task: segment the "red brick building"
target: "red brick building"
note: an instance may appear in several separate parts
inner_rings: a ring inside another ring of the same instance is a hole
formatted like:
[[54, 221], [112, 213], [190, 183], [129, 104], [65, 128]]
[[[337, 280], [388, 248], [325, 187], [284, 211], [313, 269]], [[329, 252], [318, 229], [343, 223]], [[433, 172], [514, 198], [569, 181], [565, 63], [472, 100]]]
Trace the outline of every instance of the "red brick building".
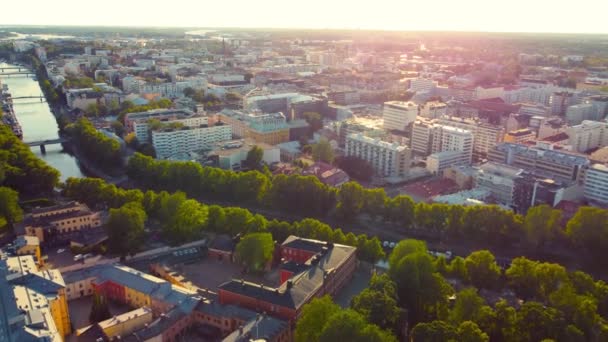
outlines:
[[260, 312], [265, 312], [273, 316], [293, 322], [299, 316], [302, 306], [313, 299], [327, 294], [333, 296], [352, 278], [356, 265], [356, 248], [349, 246], [336, 244], [290, 236], [283, 243], [280, 247], [281, 258], [285, 262], [281, 265], [280, 276], [280, 284], [276, 288], [234, 279], [221, 285], [218, 292], [220, 304], [233, 304]]

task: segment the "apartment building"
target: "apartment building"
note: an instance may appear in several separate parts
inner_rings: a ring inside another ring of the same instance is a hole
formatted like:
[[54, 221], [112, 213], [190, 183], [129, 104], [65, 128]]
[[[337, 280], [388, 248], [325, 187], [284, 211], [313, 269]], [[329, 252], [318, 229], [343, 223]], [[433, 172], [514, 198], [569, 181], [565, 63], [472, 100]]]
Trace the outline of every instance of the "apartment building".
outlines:
[[583, 104], [572, 105], [567, 108], [565, 112], [565, 116], [566, 122], [570, 125], [577, 125], [581, 123], [586, 120], [595, 120], [600, 119], [596, 117], [595, 107], [590, 103], [585, 103]]
[[[150, 133], [150, 122], [153, 120], [159, 121], [162, 126], [168, 126], [175, 124], [186, 127], [199, 127], [204, 125], [208, 125], [209, 118], [203, 114], [195, 114], [185, 109], [179, 109], [175, 110], [169, 110], [151, 111], [145, 115], [128, 117], [129, 122], [132, 126], [134, 134], [140, 142], [148, 142], [151, 136]], [[139, 113], [131, 113], [134, 114], [141, 114]]]
[[274, 113], [262, 113], [258, 111], [244, 111], [225, 109], [217, 114], [217, 119], [222, 122], [231, 126], [233, 138], [237, 138], [250, 139], [256, 142], [274, 145], [289, 141], [289, 126], [284, 115], [280, 112]]
[[186, 126], [181, 128], [163, 127], [156, 129], [151, 132], [152, 138], [152, 144], [155, 150], [158, 159], [163, 159], [205, 149], [210, 149], [214, 143], [231, 140], [232, 136], [232, 127], [221, 122], [217, 122], [215, 125], [211, 126], [205, 124], [197, 127], [190, 127]]
[[439, 139], [433, 139], [433, 152], [454, 151], [463, 152], [467, 159], [469, 164], [471, 164], [473, 148], [473, 136], [471, 132], [467, 130], [449, 126], [439, 126], [438, 133], [440, 134]]
[[407, 126], [415, 121], [418, 114], [418, 106], [413, 102], [391, 101], [383, 103], [383, 119], [384, 121], [383, 128], [387, 130], [397, 130], [404, 131], [407, 127]]
[[[146, 125], [149, 120], [154, 119], [162, 122], [166, 121], [182, 119], [191, 117], [195, 115], [192, 111], [185, 109], [156, 109], [143, 112], [135, 112], [126, 114], [124, 121], [125, 126], [128, 132], [135, 132], [137, 136], [143, 137], [146, 133], [147, 135], [148, 126]], [[136, 130], [135, 124], [141, 125]]]
[[350, 134], [346, 140], [346, 155], [358, 157], [369, 162], [377, 174], [384, 177], [402, 177], [408, 175], [411, 154], [411, 150], [405, 146], [397, 144], [393, 144], [380, 140], [358, 134]]
[[602, 204], [608, 204], [608, 166], [605, 164], [593, 164], [585, 171], [584, 190], [584, 197], [590, 201]]
[[437, 120], [437, 123], [441, 125], [450, 126], [463, 129], [471, 132], [474, 137], [473, 142], [473, 155], [480, 157], [486, 156], [490, 150], [504, 139], [504, 127], [471, 119], [451, 117], [443, 117]]
[[440, 126], [435, 123], [435, 121], [422, 119], [417, 119], [414, 123], [412, 127], [412, 132], [410, 141], [410, 145], [413, 153], [417, 155], [423, 156], [427, 156], [433, 152], [434, 138], [438, 136], [437, 131]]
[[62, 342], [71, 331], [71, 325], [66, 296], [65, 285], [62, 275], [58, 270], [39, 270], [33, 257], [28, 255], [11, 257], [0, 259], [0, 341], [27, 341]]
[[437, 86], [437, 82], [433, 80], [424, 78], [416, 78], [410, 80], [410, 84], [409, 91], [418, 92], [422, 91], [423, 92], [430, 92], [434, 90]]
[[59, 240], [68, 237], [73, 233], [96, 228], [101, 226], [101, 213], [92, 211], [84, 204], [77, 202], [70, 202], [66, 203], [44, 208], [33, 209], [32, 213], [26, 216], [23, 222], [26, 236], [36, 236], [41, 244], [50, 241]]
[[586, 157], [570, 153], [541, 148], [536, 146], [529, 147], [524, 145], [509, 143], [501, 143], [493, 148], [488, 154], [488, 160], [493, 162], [500, 163], [523, 169], [526, 171], [561, 182], [569, 183], [582, 181], [582, 170], [590, 163]]
[[430, 155], [426, 158], [426, 168], [431, 174], [439, 176], [443, 176], [445, 171], [451, 167], [462, 166], [466, 166], [470, 165], [470, 154], [465, 153], [467, 152], [452, 150], [445, 151], [434, 153]]
[[571, 146], [573, 151], [580, 152], [585, 152], [600, 147], [608, 146], [608, 123], [604, 122], [586, 120], [581, 122], [581, 124], [566, 128], [566, 132], [568, 136], [568, 144]]
[[140, 85], [137, 93], [144, 94], [158, 94], [163, 97], [170, 98], [183, 97], [185, 88], [191, 88], [197, 90], [207, 90], [207, 78], [202, 76], [196, 76], [198, 77], [184, 78], [175, 82], [155, 83], [143, 83], [145, 84], [136, 83], [133, 85]]

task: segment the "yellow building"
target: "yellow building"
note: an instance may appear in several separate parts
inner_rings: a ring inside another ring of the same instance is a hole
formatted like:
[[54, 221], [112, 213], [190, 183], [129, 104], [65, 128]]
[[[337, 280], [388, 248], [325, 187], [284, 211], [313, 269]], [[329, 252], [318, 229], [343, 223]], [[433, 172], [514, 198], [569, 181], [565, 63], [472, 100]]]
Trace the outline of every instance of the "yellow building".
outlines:
[[61, 235], [78, 231], [85, 229], [100, 227], [102, 225], [100, 212], [92, 212], [86, 205], [76, 202], [71, 202], [45, 208], [38, 208], [33, 210], [31, 214], [24, 219], [24, 223], [26, 235], [38, 237], [40, 243], [43, 243], [48, 235]]
[[109, 339], [112, 340], [117, 336], [125, 336], [132, 332], [142, 328], [153, 320], [153, 314], [151, 309], [147, 307], [142, 307], [132, 311], [119, 315], [98, 323], [100, 328]]

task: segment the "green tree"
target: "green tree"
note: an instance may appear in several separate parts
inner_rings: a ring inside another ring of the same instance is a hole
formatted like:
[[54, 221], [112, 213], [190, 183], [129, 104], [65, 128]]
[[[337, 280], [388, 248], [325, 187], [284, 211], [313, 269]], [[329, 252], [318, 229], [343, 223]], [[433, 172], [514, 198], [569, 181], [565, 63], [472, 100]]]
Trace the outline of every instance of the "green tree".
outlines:
[[316, 298], [302, 308], [301, 315], [297, 322], [294, 336], [296, 342], [303, 342], [318, 341], [323, 329], [329, 318], [337, 313], [341, 310], [339, 306], [334, 303], [328, 295], [320, 298]]
[[466, 321], [461, 323], [457, 330], [458, 341], [463, 342], [488, 342], [489, 338], [487, 334], [480, 329], [475, 322], [470, 321]]
[[604, 260], [604, 253], [608, 248], [608, 210], [592, 207], [581, 207], [573, 217], [567, 222], [566, 232], [570, 239], [585, 253], [594, 261], [599, 261]]
[[114, 132], [117, 136], [122, 137], [125, 132], [125, 130], [124, 126], [121, 122], [117, 121], [113, 121], [111, 124], [111, 126]]
[[[9, 228], [12, 229], [15, 223], [21, 222], [23, 218], [23, 212], [18, 203], [19, 201], [19, 196], [18, 192], [11, 189], [7, 187], [0, 187], [0, 218], [3, 218]], [[0, 229], [4, 227], [0, 223]]]
[[319, 336], [318, 342], [350, 341], [359, 342], [396, 342], [396, 338], [391, 334], [381, 330], [377, 326], [367, 323], [361, 315], [354, 311], [349, 309], [342, 310], [330, 316]]
[[427, 249], [426, 242], [421, 240], [409, 239], [399, 241], [391, 253], [389, 257], [389, 264], [391, 267], [396, 266], [398, 262], [406, 256], [417, 253], [427, 253]]
[[466, 321], [472, 321], [477, 322], [480, 317], [482, 308], [484, 307], [485, 303], [484, 299], [479, 296], [476, 289], [472, 288], [468, 288], [461, 291], [456, 294], [456, 300], [450, 314], [450, 321], [457, 324]]
[[0, 168], [2, 169], [3, 181], [2, 185], [16, 190], [23, 195], [34, 195], [39, 196], [42, 194], [50, 193], [58, 183], [59, 179], [59, 172], [48, 165], [34, 154], [28, 145], [24, 144], [12, 131], [8, 125], [0, 125]]
[[560, 223], [562, 218], [561, 211], [554, 209], [548, 205], [539, 205], [529, 209], [524, 219], [523, 228], [526, 234], [526, 243], [535, 249], [543, 246], [547, 242], [555, 238], [559, 232], [560, 228]]
[[181, 243], [194, 240], [200, 235], [207, 222], [207, 208], [195, 200], [190, 199], [181, 202], [172, 216], [172, 218], [165, 227], [166, 236], [171, 240], [177, 243]]
[[105, 297], [95, 292], [93, 295], [93, 302], [89, 316], [89, 323], [97, 323], [103, 321], [112, 317], [112, 316], [109, 310], [108, 304]]
[[248, 152], [246, 158], [243, 162], [244, 166], [249, 169], [254, 170], [260, 170], [262, 166], [262, 162], [264, 154], [264, 152], [261, 148], [256, 145], [251, 148]]
[[455, 340], [457, 337], [457, 333], [453, 326], [443, 321], [437, 320], [428, 323], [419, 323], [415, 325], [411, 332], [411, 342], [443, 342]]
[[392, 279], [396, 282], [399, 301], [401, 305], [408, 310], [408, 320], [413, 324], [417, 322], [427, 320], [435, 316], [447, 307], [447, 299], [453, 292], [452, 288], [447, 283], [442, 276], [435, 272], [433, 262], [430, 256], [426, 253], [417, 252], [405, 256], [399, 260], [390, 264], [389, 273]]
[[272, 258], [274, 250], [274, 244], [272, 236], [270, 233], [251, 233], [243, 237], [236, 247], [236, 253], [237, 257], [242, 263], [246, 265], [249, 270], [258, 271], [262, 271], [266, 265]]
[[523, 341], [539, 341], [545, 338], [557, 339], [560, 334], [560, 330], [563, 326], [563, 318], [558, 310], [550, 307], [547, 307], [537, 302], [530, 301], [524, 303], [518, 312], [517, 325], [518, 334]]
[[369, 322], [377, 325], [383, 329], [397, 330], [397, 323], [402, 312], [397, 305], [396, 296], [396, 286], [392, 280], [386, 275], [379, 276], [373, 275], [370, 283], [370, 287], [365, 289], [351, 300], [351, 308], [359, 313]]
[[312, 133], [317, 131], [323, 127], [323, 123], [321, 115], [317, 112], [303, 112], [303, 117], [309, 125]]
[[321, 138], [318, 143], [314, 144], [312, 148], [312, 156], [315, 161], [321, 161], [327, 163], [332, 163], [334, 159], [334, 154], [333, 149], [329, 141], [325, 138]]
[[411, 197], [403, 195], [399, 195], [392, 198], [387, 199], [385, 215], [385, 219], [392, 222], [400, 225], [405, 228], [409, 228], [412, 224], [414, 220], [414, 212], [415, 204]]
[[338, 215], [345, 220], [354, 220], [361, 211], [365, 202], [365, 196], [364, 198], [365, 191], [359, 183], [353, 182], [347, 182], [341, 186], [338, 192], [338, 203], [337, 207]]
[[108, 222], [106, 224], [106, 230], [108, 234], [109, 244], [114, 250], [124, 256], [128, 254], [134, 254], [143, 245], [144, 227], [147, 217], [145, 212], [139, 203], [132, 202], [126, 204], [119, 208], [110, 210]]
[[472, 252], [465, 260], [465, 264], [469, 281], [476, 287], [490, 289], [495, 288], [498, 284], [501, 273], [500, 267], [497, 265], [493, 254], [486, 250]]

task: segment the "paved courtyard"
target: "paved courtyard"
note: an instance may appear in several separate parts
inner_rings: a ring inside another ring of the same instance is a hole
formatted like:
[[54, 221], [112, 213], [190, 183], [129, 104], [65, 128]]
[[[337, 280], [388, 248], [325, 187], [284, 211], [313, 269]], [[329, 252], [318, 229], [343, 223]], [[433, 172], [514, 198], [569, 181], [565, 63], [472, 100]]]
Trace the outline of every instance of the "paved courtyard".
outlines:
[[278, 286], [278, 271], [274, 270], [263, 275], [246, 274], [242, 272], [242, 267], [237, 264], [231, 263], [227, 261], [218, 261], [217, 259], [208, 257], [194, 263], [191, 263], [173, 266], [175, 270], [182, 274], [187, 285], [209, 290], [215, 292], [219, 285], [234, 278], [258, 283], [262, 283], [269, 286]]
[[[74, 330], [76, 330], [85, 327], [90, 324], [88, 320], [93, 300], [93, 296], [88, 296], [73, 300], [68, 301], [68, 305], [70, 317]], [[118, 315], [132, 310], [129, 306], [118, 303], [112, 301], [108, 301], [109, 305], [110, 313], [113, 315]]]

